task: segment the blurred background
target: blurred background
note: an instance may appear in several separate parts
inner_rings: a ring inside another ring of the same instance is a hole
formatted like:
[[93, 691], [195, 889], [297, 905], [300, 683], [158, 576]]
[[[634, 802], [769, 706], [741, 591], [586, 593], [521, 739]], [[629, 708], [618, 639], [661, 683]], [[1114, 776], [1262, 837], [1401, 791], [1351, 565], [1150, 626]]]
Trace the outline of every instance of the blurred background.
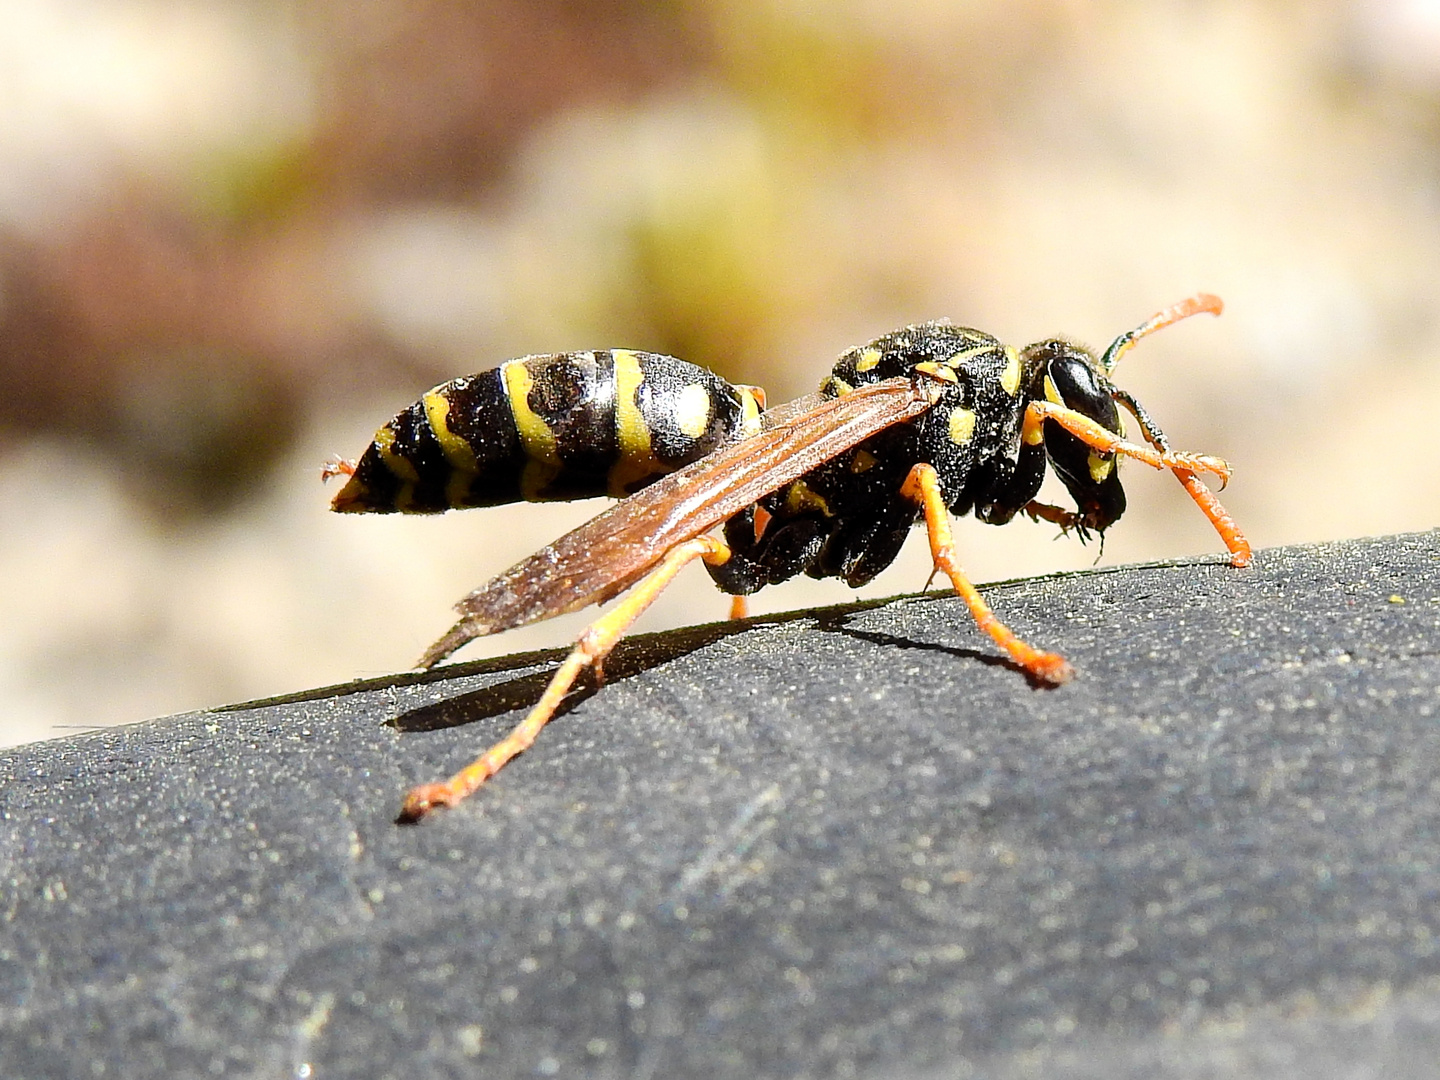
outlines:
[[[378, 426], [435, 382], [527, 353], [620, 346], [675, 353], [784, 399], [812, 390], [840, 350], [908, 322], [944, 316], [1021, 344], [1058, 332], [1100, 347], [1159, 308], [1202, 289], [1227, 300], [1224, 318], [1185, 321], [1129, 353], [1118, 373], [1183, 448], [1222, 454], [1237, 470], [1224, 500], [1258, 546], [1419, 529], [1440, 525], [1435, 432], [1440, 380], [1440, 0], [835, 0], [821, 5], [785, 0], [369, 0], [0, 0], [0, 624], [0, 742], [10, 743], [405, 669], [448, 624], [454, 599], [600, 508], [595, 502], [414, 518], [329, 515], [319, 466], [330, 453], [357, 456]], [[1106, 540], [1106, 564], [1223, 550], [1173, 478], [1130, 467], [1130, 512]], [[1097, 551], [1028, 521], [996, 529], [965, 520], [958, 533], [968, 568], [981, 581], [1091, 565]], [[726, 603], [696, 568], [646, 616], [646, 630], [723, 618]], [[461, 658], [567, 644], [584, 615], [472, 645]], [[758, 612], [846, 601], [842, 584], [801, 582], [760, 593]], [[929, 566], [920, 536], [866, 595], [919, 591]]]

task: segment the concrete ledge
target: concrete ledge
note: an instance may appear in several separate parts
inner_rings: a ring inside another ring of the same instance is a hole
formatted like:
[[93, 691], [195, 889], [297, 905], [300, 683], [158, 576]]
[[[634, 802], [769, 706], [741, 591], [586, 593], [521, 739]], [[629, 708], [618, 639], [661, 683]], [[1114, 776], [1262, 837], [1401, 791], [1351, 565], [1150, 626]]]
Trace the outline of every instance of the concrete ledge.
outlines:
[[998, 657], [953, 598], [937, 595], [635, 639], [620, 647], [604, 689], [582, 693], [533, 748], [465, 806], [408, 829], [393, 822], [405, 788], [451, 771], [504, 731], [538, 692], [554, 654], [447, 668], [24, 747], [0, 757], [0, 1076], [31, 1078], [201, 1076], [989, 1077], [1432, 1076], [1440, 1045], [1440, 532], [1262, 552], [1248, 571], [1209, 560], [1103, 570], [996, 585], [987, 595], [1018, 632], [1074, 662], [1080, 676], [1060, 690], [1038, 689]]

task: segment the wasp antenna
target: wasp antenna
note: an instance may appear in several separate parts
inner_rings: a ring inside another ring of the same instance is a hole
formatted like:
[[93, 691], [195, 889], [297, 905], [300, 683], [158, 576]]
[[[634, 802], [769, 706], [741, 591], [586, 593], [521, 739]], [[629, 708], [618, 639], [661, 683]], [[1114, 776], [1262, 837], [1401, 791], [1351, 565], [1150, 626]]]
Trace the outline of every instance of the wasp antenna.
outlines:
[[1143, 337], [1196, 314], [1209, 313], [1218, 316], [1223, 312], [1223, 300], [1211, 294], [1201, 293], [1163, 309], [1138, 327], [1117, 337], [1105, 352], [1101, 360], [1102, 367], [1107, 374], [1112, 371], [1123, 354]]

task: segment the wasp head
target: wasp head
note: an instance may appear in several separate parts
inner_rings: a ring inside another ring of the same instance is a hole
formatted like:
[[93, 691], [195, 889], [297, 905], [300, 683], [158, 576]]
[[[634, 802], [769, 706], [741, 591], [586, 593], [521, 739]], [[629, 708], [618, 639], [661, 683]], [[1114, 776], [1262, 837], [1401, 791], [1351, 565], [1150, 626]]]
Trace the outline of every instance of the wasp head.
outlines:
[[[1115, 401], [1115, 389], [1092, 354], [1081, 347], [1060, 339], [1051, 339], [1025, 349], [1026, 368], [1039, 374], [1046, 401], [1073, 410], [1122, 437], [1126, 431]], [[1127, 505], [1114, 454], [1099, 453], [1051, 419], [1044, 422], [1044, 444], [1049, 462], [1077, 504], [1080, 528], [1102, 533], [1122, 515]]]

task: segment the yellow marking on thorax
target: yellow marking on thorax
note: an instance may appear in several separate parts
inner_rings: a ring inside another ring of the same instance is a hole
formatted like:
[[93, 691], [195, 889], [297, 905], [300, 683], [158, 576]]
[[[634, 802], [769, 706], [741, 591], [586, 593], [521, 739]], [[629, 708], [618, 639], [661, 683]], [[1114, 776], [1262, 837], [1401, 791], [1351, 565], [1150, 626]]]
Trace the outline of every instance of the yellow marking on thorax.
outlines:
[[872, 370], [880, 364], [883, 356], [882, 352], [878, 349], [871, 347], [862, 351], [855, 365], [855, 370], [860, 373]]
[[833, 390], [837, 397], [842, 397], [854, 391], [854, 387], [844, 380], [832, 374], [824, 379], [820, 385], [820, 392], [825, 393]]
[[473, 449], [465, 439], [451, 431], [448, 424], [449, 400], [437, 390], [431, 390], [425, 394], [422, 400], [430, 427], [438, 442], [447, 461], [455, 471], [472, 474], [478, 472], [478, 464]]
[[925, 361], [915, 365], [914, 370], [938, 380], [953, 384], [958, 384], [959, 378], [954, 368], [948, 365], [933, 361]]
[[[1027, 407], [1022, 424], [1021, 437], [1023, 442], [1027, 445], [1038, 445], [1044, 442], [1044, 423], [1043, 419], [1037, 419], [1037, 415], [1031, 408]], [[1048, 376], [1045, 382], [1049, 383]]]
[[1018, 393], [1021, 375], [1021, 360], [1018, 351], [1012, 346], [1006, 346], [1004, 350], [1006, 359], [1005, 366], [1000, 377], [1001, 386], [1009, 396], [1014, 396]]
[[948, 426], [950, 440], [956, 445], [967, 445], [973, 436], [976, 422], [975, 411], [961, 407], [957, 407], [950, 412]]
[[684, 387], [677, 397], [675, 405], [675, 417], [677, 425], [682, 433], [695, 440], [703, 435], [709, 426], [711, 415], [710, 395], [705, 386], [699, 383], [691, 383]]
[[787, 492], [786, 501], [786, 507], [792, 513], [798, 513], [809, 510], [817, 510], [827, 517], [831, 516], [831, 511], [827, 501], [812, 489], [802, 480], [797, 480], [791, 484]]
[[639, 360], [630, 350], [613, 350], [612, 354], [616, 384], [615, 406], [616, 410], [616, 431], [619, 459], [608, 473], [609, 491], [612, 496], [621, 497], [627, 494], [629, 486], [638, 480], [661, 470], [652, 450], [651, 433], [638, 404], [637, 395], [645, 377]]
[[951, 368], [957, 368], [965, 361], [995, 349], [994, 343], [985, 343], [962, 350], [948, 357], [941, 362]]
[[761, 425], [760, 416], [765, 407], [765, 391], [761, 387], [740, 384], [735, 386], [741, 397], [742, 403], [742, 435], [747, 437], [760, 431]]

